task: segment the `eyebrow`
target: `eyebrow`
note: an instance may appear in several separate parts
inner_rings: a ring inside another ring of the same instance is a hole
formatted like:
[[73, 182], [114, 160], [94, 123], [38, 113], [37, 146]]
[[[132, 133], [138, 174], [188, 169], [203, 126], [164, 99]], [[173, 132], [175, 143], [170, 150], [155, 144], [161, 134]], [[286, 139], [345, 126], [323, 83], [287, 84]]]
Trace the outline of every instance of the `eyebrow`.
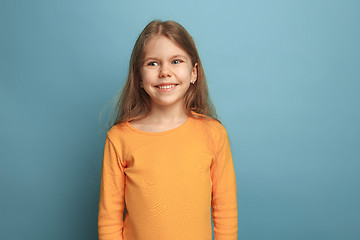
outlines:
[[[184, 58], [185, 60], [186, 56], [184, 55], [174, 55], [172, 56], [168, 59], [180, 58]], [[158, 58], [154, 57], [149, 57], [145, 59], [144, 58], [144, 62], [151, 60], [160, 60]]]

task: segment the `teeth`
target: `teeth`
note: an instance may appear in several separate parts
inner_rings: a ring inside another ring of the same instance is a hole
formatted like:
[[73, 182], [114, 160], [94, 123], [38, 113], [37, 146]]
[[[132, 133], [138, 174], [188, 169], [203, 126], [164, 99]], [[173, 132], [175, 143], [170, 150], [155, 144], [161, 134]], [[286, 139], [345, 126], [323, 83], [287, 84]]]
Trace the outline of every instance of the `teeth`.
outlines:
[[161, 86], [157, 86], [161, 89], [169, 89], [175, 87], [175, 85], [165, 85]]

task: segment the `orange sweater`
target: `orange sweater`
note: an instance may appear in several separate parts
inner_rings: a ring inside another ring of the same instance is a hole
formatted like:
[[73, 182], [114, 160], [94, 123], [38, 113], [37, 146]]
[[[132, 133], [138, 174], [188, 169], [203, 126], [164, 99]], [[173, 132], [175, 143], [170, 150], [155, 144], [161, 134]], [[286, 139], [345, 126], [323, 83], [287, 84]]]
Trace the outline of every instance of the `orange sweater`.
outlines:
[[[225, 128], [217, 120], [189, 117], [187, 121], [179, 127], [168, 131], [154, 133], [141, 131], [135, 128], [128, 123], [117, 124], [108, 131], [104, 150], [101, 180], [98, 221], [99, 240], [211, 240], [212, 236], [211, 227], [211, 205], [216, 240], [237, 240], [237, 218], [236, 182], [231, 152], [227, 135]], [[123, 219], [124, 208], [128, 211]]]

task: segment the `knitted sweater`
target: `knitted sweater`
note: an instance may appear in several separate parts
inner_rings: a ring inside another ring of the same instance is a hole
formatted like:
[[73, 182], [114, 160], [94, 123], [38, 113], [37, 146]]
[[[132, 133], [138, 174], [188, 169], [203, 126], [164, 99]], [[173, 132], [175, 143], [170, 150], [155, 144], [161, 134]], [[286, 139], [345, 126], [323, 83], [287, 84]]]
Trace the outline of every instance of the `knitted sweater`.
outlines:
[[215, 240], [236, 240], [238, 227], [237, 222], [237, 215], [236, 182], [231, 152], [228, 137], [225, 129], [217, 120], [200, 118], [191, 116], [185, 123], [178, 127], [164, 132], [146, 132], [136, 129], [128, 122], [115, 125], [108, 131], [104, 149], [99, 202], [98, 225], [99, 240], [211, 240], [212, 236], [211, 225], [211, 213], [213, 217]]

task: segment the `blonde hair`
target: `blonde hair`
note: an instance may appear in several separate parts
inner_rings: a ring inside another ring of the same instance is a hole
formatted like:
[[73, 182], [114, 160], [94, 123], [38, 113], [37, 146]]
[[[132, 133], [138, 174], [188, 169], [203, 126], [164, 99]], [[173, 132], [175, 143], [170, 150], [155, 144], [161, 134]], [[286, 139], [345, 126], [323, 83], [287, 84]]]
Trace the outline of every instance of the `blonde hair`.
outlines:
[[[182, 25], [174, 21], [166, 21], [154, 20], [149, 23], [140, 34], [135, 44], [131, 55], [127, 80], [116, 100], [115, 111], [112, 119], [109, 123], [109, 127], [124, 122], [144, 118], [150, 111], [151, 104], [149, 95], [140, 86], [140, 69], [143, 59], [143, 49], [147, 40], [152, 37], [161, 35], [166, 37], [175, 42], [187, 52], [191, 58], [193, 67], [197, 62], [197, 79], [194, 84], [191, 84], [184, 97], [185, 103], [186, 115], [197, 117], [199, 116], [217, 118], [215, 108], [209, 97], [207, 85], [203, 67], [194, 41], [191, 36]], [[193, 114], [192, 111], [198, 114]]]

